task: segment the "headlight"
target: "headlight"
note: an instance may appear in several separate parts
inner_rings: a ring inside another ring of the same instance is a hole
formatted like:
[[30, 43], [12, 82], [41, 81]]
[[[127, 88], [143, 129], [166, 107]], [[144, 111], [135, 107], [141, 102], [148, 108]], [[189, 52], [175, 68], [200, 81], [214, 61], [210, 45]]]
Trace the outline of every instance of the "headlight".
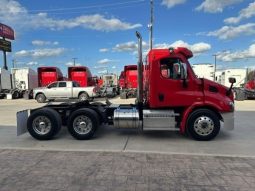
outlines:
[[235, 107], [235, 106], [234, 102], [230, 101], [229, 104], [231, 112], [232, 111], [234, 111]]

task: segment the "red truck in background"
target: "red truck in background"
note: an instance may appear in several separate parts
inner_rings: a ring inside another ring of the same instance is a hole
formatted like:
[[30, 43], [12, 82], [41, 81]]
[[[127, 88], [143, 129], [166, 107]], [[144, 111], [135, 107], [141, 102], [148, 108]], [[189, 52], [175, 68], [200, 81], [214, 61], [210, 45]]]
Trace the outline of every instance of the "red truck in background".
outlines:
[[121, 73], [119, 77], [119, 82], [118, 80], [119, 84], [119, 88], [122, 90], [123, 88], [124, 90], [125, 84], [124, 71], [121, 71]]
[[235, 95], [235, 99], [239, 101], [242, 101], [246, 99], [255, 99], [255, 70], [250, 72], [247, 74], [247, 78], [246, 82], [247, 81], [244, 85], [243, 88], [234, 88]]
[[44, 87], [48, 85], [53, 82], [58, 81], [60, 81], [65, 80], [65, 76], [64, 78], [63, 75], [60, 69], [56, 67], [52, 67], [48, 66], [46, 67], [38, 67], [37, 71], [38, 73], [38, 87]]
[[120, 95], [121, 98], [124, 99], [131, 97], [136, 97], [137, 91], [137, 80], [138, 78], [137, 65], [127, 65], [125, 66], [124, 67], [124, 71], [122, 71], [120, 77], [119, 77]]
[[17, 131], [19, 135], [27, 131], [36, 139], [41, 140], [47, 140], [51, 139], [58, 134], [63, 124], [67, 124], [67, 128], [70, 134], [75, 138], [80, 140], [84, 140], [92, 138], [98, 128], [102, 128], [103, 124], [112, 125], [116, 128], [121, 129], [125, 128], [130, 129], [140, 129], [144, 131], [150, 131], [154, 130], [161, 131], [178, 131], [182, 134], [188, 133], [192, 137], [197, 140], [205, 141], [210, 140], [216, 137], [222, 127], [230, 130], [234, 128], [234, 98], [232, 88], [236, 78], [228, 78], [231, 85], [230, 89], [215, 82], [205, 79], [196, 77], [188, 60], [193, 56], [192, 52], [186, 48], [154, 49], [150, 50], [147, 56], [147, 62], [143, 65], [142, 46], [142, 36], [137, 31], [138, 45], [138, 52], [139, 58], [137, 66], [138, 72], [137, 89], [137, 100], [135, 104], [112, 104], [108, 102], [105, 104], [95, 102], [95, 103], [84, 102], [70, 103], [52, 104], [29, 110], [21, 111], [17, 113]]
[[75, 81], [80, 84], [81, 87], [85, 87], [92, 86], [96, 85], [96, 81], [94, 80], [90, 71], [88, 67], [84, 66], [71, 66], [73, 67], [68, 67], [68, 79], [71, 81]]

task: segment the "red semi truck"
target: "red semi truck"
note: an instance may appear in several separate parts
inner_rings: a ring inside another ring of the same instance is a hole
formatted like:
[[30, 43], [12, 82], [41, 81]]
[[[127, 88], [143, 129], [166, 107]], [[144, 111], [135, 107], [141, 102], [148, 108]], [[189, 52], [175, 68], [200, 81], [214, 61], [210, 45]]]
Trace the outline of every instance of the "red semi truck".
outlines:
[[119, 79], [119, 85], [121, 90], [120, 94], [122, 99], [125, 99], [129, 97], [136, 97], [137, 91], [137, 78], [138, 74], [137, 71], [137, 65], [126, 65], [128, 66], [124, 66], [124, 71], [122, 71], [120, 76]]
[[46, 67], [38, 67], [37, 71], [38, 73], [38, 87], [44, 87], [48, 85], [53, 82], [58, 81], [66, 80], [65, 79], [60, 69], [56, 67], [52, 67], [48, 66]]
[[75, 81], [80, 84], [81, 88], [82, 87], [94, 86], [96, 83], [92, 76], [92, 75], [88, 67], [82, 66], [75, 66], [71, 67], [68, 67], [68, 79], [71, 81]]
[[[148, 54], [146, 64], [142, 62], [142, 36], [137, 32], [139, 56], [138, 67], [138, 91], [136, 104], [112, 104], [108, 102], [104, 104], [84, 102], [72, 103], [64, 103], [56, 105], [48, 105], [35, 109], [22, 111], [17, 113], [18, 135], [28, 131], [35, 139], [44, 140], [52, 139], [60, 130], [63, 124], [67, 124], [68, 130], [73, 137], [80, 140], [90, 139], [94, 134], [101, 124], [105, 124], [112, 125], [117, 128], [141, 129], [144, 131], [158, 130], [159, 131], [178, 131], [183, 134], [187, 132], [196, 140], [210, 140], [217, 136], [222, 126], [230, 130], [234, 128], [234, 102], [232, 88], [228, 88], [210, 80], [197, 78], [192, 69], [188, 59], [193, 56], [192, 52], [186, 48], [166, 49], [152, 49]], [[232, 84], [235, 83], [235, 78], [228, 79]]]

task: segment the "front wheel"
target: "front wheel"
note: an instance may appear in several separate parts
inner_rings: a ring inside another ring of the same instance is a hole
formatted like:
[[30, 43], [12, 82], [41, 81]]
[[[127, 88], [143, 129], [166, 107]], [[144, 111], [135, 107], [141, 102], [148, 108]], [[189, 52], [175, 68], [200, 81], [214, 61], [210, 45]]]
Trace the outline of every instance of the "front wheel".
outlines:
[[78, 109], [72, 113], [68, 120], [68, 126], [67, 124], [68, 130], [73, 137], [79, 140], [86, 140], [92, 138], [95, 132], [99, 125], [99, 121], [97, 113], [93, 110], [89, 109]]
[[213, 111], [206, 109], [198, 109], [200, 110], [196, 110], [190, 114], [190, 115], [187, 122], [187, 129], [190, 135], [195, 139], [201, 141], [206, 141], [210, 140], [214, 138], [218, 135], [220, 128], [220, 121], [217, 115]]

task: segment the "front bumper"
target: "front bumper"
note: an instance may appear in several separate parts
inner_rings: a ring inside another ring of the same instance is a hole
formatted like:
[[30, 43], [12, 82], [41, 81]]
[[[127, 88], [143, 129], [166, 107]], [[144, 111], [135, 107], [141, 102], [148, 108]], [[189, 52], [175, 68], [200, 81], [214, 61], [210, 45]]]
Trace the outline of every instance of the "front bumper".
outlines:
[[221, 127], [223, 127], [228, 130], [233, 130], [234, 128], [235, 121], [234, 112], [227, 112], [225, 113], [221, 113], [222, 119], [221, 123]]

